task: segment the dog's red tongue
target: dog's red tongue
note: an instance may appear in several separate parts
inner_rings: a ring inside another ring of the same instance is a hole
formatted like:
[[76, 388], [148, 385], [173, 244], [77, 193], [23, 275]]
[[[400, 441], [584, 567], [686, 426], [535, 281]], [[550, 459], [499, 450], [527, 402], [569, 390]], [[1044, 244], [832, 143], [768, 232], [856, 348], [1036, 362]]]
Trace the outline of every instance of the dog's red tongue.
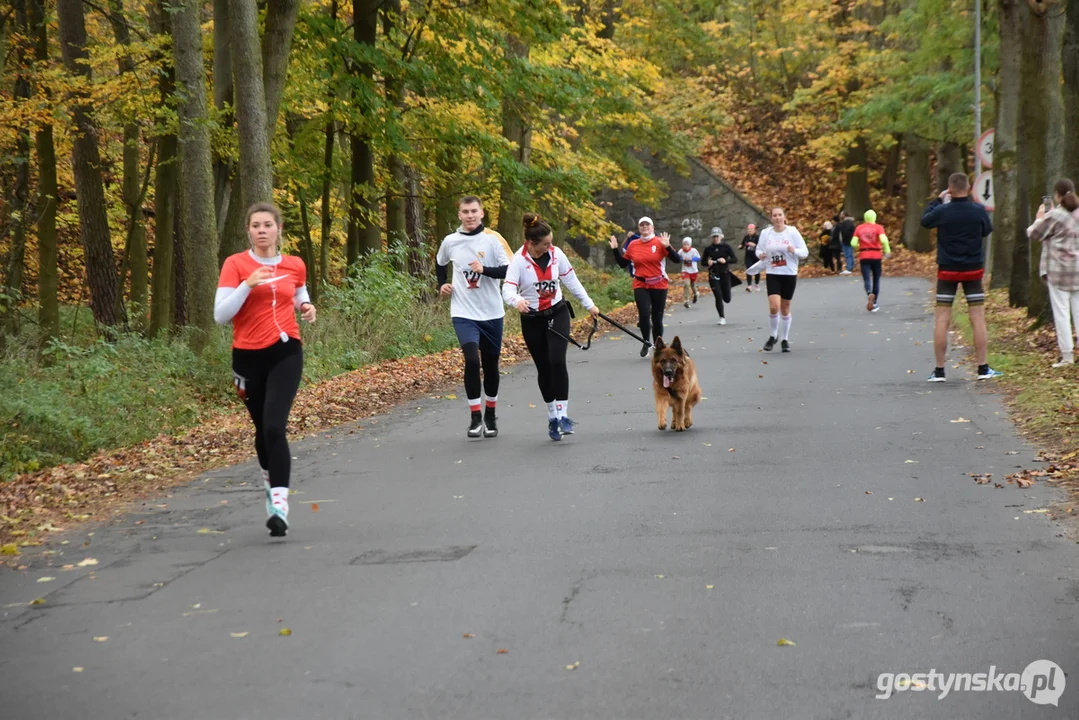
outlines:
[[667, 376], [663, 374], [663, 387], [665, 388], [669, 388], [671, 383], [671, 379]]

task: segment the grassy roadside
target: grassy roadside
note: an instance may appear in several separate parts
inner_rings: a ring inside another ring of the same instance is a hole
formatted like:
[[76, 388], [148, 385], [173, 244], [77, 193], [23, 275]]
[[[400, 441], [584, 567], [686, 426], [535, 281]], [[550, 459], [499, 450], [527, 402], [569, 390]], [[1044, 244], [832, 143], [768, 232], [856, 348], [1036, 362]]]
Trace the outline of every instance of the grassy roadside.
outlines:
[[[1068, 491], [1071, 499], [1058, 508], [1059, 514], [1073, 514], [1079, 499], [1079, 365], [1057, 369], [1049, 367], [1060, 358], [1052, 326], [1033, 328], [1024, 308], [1009, 308], [1006, 289], [988, 292], [986, 310], [989, 339], [989, 364], [1006, 374], [991, 386], [1003, 393], [1013, 421], [1017, 424], [1020, 434], [1039, 449], [1047, 467], [1043, 469], [1024, 470], [1016, 474], [1025, 480], [1036, 481], [1041, 480]], [[957, 303], [954, 322], [968, 347], [972, 342], [971, 326], [966, 310]]]

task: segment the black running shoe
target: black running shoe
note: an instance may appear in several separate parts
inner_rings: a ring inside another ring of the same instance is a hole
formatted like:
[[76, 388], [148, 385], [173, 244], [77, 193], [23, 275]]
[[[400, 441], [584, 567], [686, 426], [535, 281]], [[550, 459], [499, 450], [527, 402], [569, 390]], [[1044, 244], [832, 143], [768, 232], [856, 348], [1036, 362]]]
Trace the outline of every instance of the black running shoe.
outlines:
[[479, 412], [473, 412], [471, 415], [471, 423], [467, 433], [468, 438], [477, 438], [481, 436], [484, 426], [482, 414]]
[[781, 340], [781, 350], [783, 353], [787, 353], [791, 352], [790, 345], [787, 340]]
[[640, 352], [640, 356], [642, 357], [646, 357], [650, 349], [648, 345], [642, 345], [641, 351]]
[[685, 302], [684, 303], [684, 307], [688, 309], [690, 308], [690, 303], [691, 302], [687, 301]]
[[498, 436], [498, 430], [496, 422], [496, 417], [493, 411], [485, 414], [483, 424], [483, 437], [488, 438], [493, 438]]
[[278, 511], [273, 514], [272, 513], [266, 522], [266, 526], [269, 530], [270, 537], [283, 537], [287, 535], [288, 527], [287, 519]]
[[764, 346], [764, 351], [771, 352], [773, 349], [778, 339], [774, 337], [769, 337]]
[[698, 294], [695, 292], [694, 292], [692, 300], [693, 303], [696, 304], [698, 300]]

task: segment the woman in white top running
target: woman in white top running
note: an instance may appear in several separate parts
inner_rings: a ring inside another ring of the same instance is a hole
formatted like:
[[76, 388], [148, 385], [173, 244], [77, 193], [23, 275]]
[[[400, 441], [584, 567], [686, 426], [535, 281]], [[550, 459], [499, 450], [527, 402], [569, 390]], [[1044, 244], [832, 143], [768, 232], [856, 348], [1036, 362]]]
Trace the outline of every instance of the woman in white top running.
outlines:
[[521, 312], [522, 336], [538, 370], [538, 382], [548, 413], [548, 435], [553, 440], [561, 440], [563, 435], [574, 433], [574, 422], [567, 417], [568, 407], [569, 379], [566, 358], [570, 333], [570, 308], [562, 293], [563, 284], [594, 317], [600, 312], [581, 284], [564, 252], [554, 247], [551, 227], [536, 214], [526, 213], [523, 217], [525, 242], [520, 251], [515, 253], [508, 266], [502, 292], [505, 303]]
[[790, 352], [789, 333], [792, 320], [790, 306], [795, 290], [799, 260], [807, 259], [809, 252], [804, 240], [797, 229], [786, 224], [785, 211], [777, 206], [771, 211], [772, 226], [762, 232], [757, 247], [757, 257], [761, 259], [766, 273], [766, 284], [769, 306], [770, 335], [763, 349], [771, 352], [777, 341], [781, 341], [782, 352]]
[[698, 276], [698, 264], [701, 259], [701, 255], [692, 245], [692, 238], [686, 236], [682, 241], [682, 248], [679, 252], [682, 257], [682, 266], [681, 277], [684, 290], [684, 307], [690, 308], [690, 297], [695, 304], [698, 299], [696, 284]]

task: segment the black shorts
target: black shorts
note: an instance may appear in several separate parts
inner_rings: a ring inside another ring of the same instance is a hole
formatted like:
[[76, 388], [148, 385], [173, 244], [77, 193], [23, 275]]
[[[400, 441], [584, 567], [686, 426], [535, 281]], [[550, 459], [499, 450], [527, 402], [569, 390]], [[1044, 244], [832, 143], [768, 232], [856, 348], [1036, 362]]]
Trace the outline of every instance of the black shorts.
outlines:
[[779, 275], [770, 273], [766, 275], [766, 286], [768, 295], [778, 295], [784, 300], [791, 300], [794, 296], [797, 280], [797, 276], [793, 275]]
[[962, 285], [964, 293], [968, 306], [974, 306], [983, 305], [985, 301], [985, 294], [983, 286], [984, 269], [966, 271], [954, 271], [938, 270], [936, 297], [936, 306], [949, 307], [953, 305], [960, 285]]

